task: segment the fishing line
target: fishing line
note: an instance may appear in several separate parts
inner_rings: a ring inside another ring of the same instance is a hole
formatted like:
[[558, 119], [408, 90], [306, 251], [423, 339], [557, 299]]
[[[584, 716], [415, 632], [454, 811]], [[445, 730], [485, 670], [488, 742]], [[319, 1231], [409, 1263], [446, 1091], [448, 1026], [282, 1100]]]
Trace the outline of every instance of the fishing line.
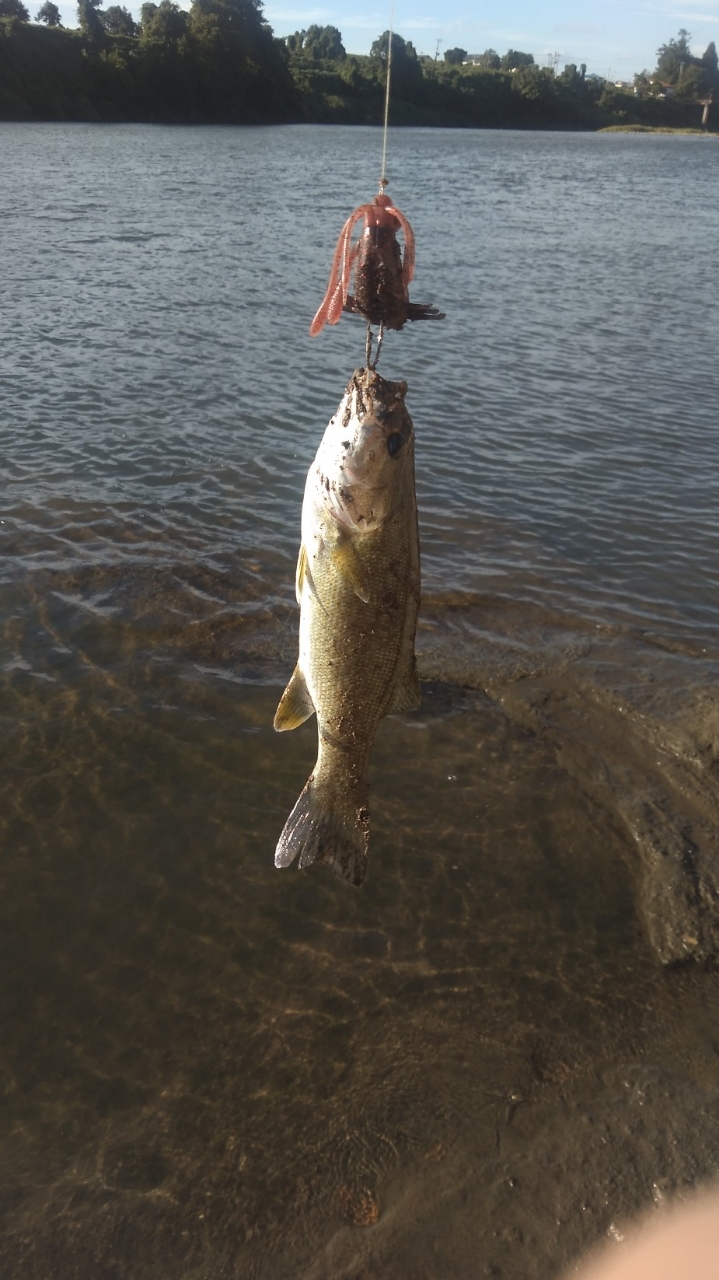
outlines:
[[[392, 0], [388, 38], [386, 85], [384, 113], [382, 156], [379, 180], [379, 194], [383, 195], [389, 180], [386, 174], [386, 161], [388, 136], [393, 34], [394, 26], [395, 0]], [[371, 325], [368, 321], [366, 341], [366, 365], [368, 369], [376, 369], [382, 345], [384, 334], [384, 324], [380, 322], [374, 361], [372, 361], [372, 351], [373, 335]]]
[[382, 156], [379, 181], [379, 193], [382, 194], [385, 187], [389, 181], [386, 175], [386, 162], [388, 130], [391, 74], [392, 52], [395, 6], [395, 0], [392, 0], [391, 8], [387, 60], [387, 70], [384, 117], [383, 140]]

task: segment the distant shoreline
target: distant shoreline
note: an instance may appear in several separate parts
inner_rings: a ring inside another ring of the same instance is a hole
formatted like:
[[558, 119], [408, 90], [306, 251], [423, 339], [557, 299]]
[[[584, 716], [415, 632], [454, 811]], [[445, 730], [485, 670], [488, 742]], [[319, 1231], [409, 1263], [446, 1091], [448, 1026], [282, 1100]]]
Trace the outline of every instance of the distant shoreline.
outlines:
[[[381, 122], [301, 119], [297, 120], [217, 120], [197, 118], [141, 118], [119, 117], [102, 119], [96, 116], [24, 117], [7, 118], [0, 115], [0, 125], [92, 125], [102, 127], [135, 126], [183, 128], [203, 127], [223, 129], [228, 128], [287, 128], [310, 127], [335, 128], [373, 128], [381, 131]], [[599, 127], [560, 125], [555, 126], [509, 123], [505, 125], [483, 125], [451, 122], [439, 123], [420, 122], [414, 123], [401, 122], [393, 125], [393, 129], [401, 131], [423, 130], [475, 132], [510, 132], [559, 134], [642, 134], [702, 137], [714, 140], [719, 139], [719, 131], [709, 131], [698, 128], [651, 127], [638, 125], [616, 125]]]
[[[290, 123], [380, 125], [383, 121], [386, 74], [381, 36], [369, 56], [346, 55], [336, 28], [315, 29], [333, 42], [313, 48], [306, 31], [279, 41], [252, 0], [232, 0], [228, 7], [214, 0], [194, 4], [189, 12], [176, 7], [146, 6], [141, 28], [117, 5], [100, 12], [92, 0], [79, 30], [30, 22], [23, 0], [3, 0], [19, 9], [15, 17], [0, 16], [0, 120], [4, 122], [67, 122], [249, 125]], [[502, 60], [492, 50], [492, 65], [482, 66], [418, 57], [411, 44], [395, 34], [390, 122], [393, 127], [413, 127], [593, 132], [608, 128], [655, 132], [699, 132], [701, 117], [715, 125], [716, 106], [707, 111], [708, 100], [635, 92], [629, 85], [586, 75], [586, 68], [569, 64], [562, 73], [535, 64], [532, 55], [510, 50]], [[244, 27], [228, 19], [233, 5], [244, 14]], [[125, 35], [103, 25], [125, 21]]]

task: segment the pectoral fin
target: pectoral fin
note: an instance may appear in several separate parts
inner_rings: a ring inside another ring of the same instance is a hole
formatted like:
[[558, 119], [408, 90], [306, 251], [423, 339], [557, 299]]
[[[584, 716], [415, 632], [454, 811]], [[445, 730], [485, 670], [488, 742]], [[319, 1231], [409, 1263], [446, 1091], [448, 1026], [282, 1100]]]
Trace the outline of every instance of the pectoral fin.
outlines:
[[301, 605], [302, 592], [306, 581], [311, 593], [316, 595], [309, 565], [306, 547], [302, 544], [299, 551], [296, 572], [296, 595], [297, 603]]
[[352, 542], [349, 538], [343, 537], [330, 549], [333, 563], [340, 573], [351, 585], [357, 597], [365, 603], [370, 601], [370, 590], [366, 572], [359, 558]]
[[410, 664], [396, 692], [392, 703], [389, 709], [389, 714], [415, 710], [421, 705], [421, 694], [416, 665], [416, 658], [413, 652]]
[[309, 559], [304, 543], [300, 548], [298, 559], [296, 574], [296, 600], [301, 607], [303, 588], [306, 582], [310, 594], [325, 612], [324, 606], [319, 598], [315, 585], [310, 566]]
[[296, 572], [296, 595], [297, 603], [301, 604], [302, 591], [307, 570], [307, 555], [305, 546], [302, 544], [299, 551]]
[[302, 724], [314, 713], [315, 709], [307, 687], [305, 679], [298, 665], [297, 665], [281, 699], [274, 718], [274, 729], [279, 732], [291, 730]]

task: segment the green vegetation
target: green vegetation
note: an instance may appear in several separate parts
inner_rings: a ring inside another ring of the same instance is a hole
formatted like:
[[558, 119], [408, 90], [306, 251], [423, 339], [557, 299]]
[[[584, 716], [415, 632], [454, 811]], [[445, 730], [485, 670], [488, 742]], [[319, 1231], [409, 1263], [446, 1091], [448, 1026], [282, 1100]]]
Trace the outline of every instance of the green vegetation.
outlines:
[[[262, 122], [381, 123], [390, 35], [386, 30], [373, 43], [368, 57], [347, 55], [337, 27], [315, 25], [279, 41], [262, 16], [262, 0], [194, 0], [188, 13], [172, 0], [143, 3], [139, 23], [118, 3], [103, 9], [100, 0], [78, 0], [78, 28], [64, 29], [56, 3], [45, 0], [32, 21], [23, 0], [0, 0], [0, 119], [248, 123]], [[392, 34], [392, 122], [402, 124], [594, 130], [607, 127], [692, 129], [700, 127], [703, 100], [719, 90], [716, 47], [712, 43], [700, 58], [691, 54], [687, 31], [659, 48], [656, 72], [637, 75], [634, 86], [615, 85], [570, 64], [561, 72], [535, 64], [533, 54], [511, 49], [501, 56], [491, 48], [469, 61], [464, 48], [447, 49], [442, 61], [418, 55], [412, 43]]]
[[36, 14], [36, 22], [43, 22], [49, 26], [62, 26], [61, 17], [59, 8], [50, 0], [45, 0], [45, 2]]
[[679, 102], [690, 103], [713, 97], [719, 98], [719, 79], [717, 50], [713, 40], [700, 57], [692, 55], [689, 44], [691, 37], [688, 31], [681, 29], [676, 39], [672, 38], [657, 51], [657, 68], [652, 74], [644, 70], [635, 77], [635, 86], [642, 95], [660, 98], [671, 97]]
[[56, 6], [45, 4], [38, 16], [45, 26], [31, 24], [16, 12], [21, 0], [0, 0], [0, 120], [52, 120], [208, 122], [266, 122], [298, 118], [301, 112], [297, 90], [290, 73], [288, 51], [262, 18], [260, 0], [195, 0], [188, 13], [172, 0], [143, 4], [139, 27], [126, 9], [116, 4], [103, 11], [98, 0], [78, 0], [78, 30], [65, 30], [46, 12]]

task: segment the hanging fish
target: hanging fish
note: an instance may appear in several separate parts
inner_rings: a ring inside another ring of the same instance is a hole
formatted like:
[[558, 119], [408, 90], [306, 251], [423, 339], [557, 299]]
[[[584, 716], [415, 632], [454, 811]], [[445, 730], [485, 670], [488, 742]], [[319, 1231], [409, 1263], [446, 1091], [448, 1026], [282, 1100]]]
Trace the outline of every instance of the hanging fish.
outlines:
[[[408, 287], [414, 275], [415, 239], [410, 223], [385, 193], [374, 196], [373, 201], [354, 210], [342, 228], [333, 259], [327, 291], [310, 327], [310, 334], [315, 337], [326, 324], [336, 325], [343, 310], [362, 315], [369, 323], [396, 330], [401, 329], [407, 320], [444, 319], [444, 314], [430, 304], [417, 304], [409, 302]], [[358, 241], [352, 245], [353, 227], [364, 217], [364, 227]], [[401, 229], [404, 235], [404, 256], [397, 240], [397, 232]], [[354, 295], [349, 292], [353, 270], [354, 274]]]
[[420, 594], [420, 561], [414, 477], [414, 432], [405, 403], [407, 383], [386, 381], [369, 368], [356, 370], [335, 415], [330, 422], [308, 474], [302, 510], [302, 543], [298, 561], [296, 590], [300, 610], [299, 661], [277, 709], [274, 726], [279, 731], [295, 728], [316, 712], [319, 742], [318, 761], [282, 832], [275, 854], [276, 867], [287, 867], [298, 857], [300, 868], [321, 861], [356, 886], [362, 882], [366, 867], [369, 831], [367, 774], [369, 754], [380, 719], [390, 712], [415, 709], [420, 701], [414, 645]]

